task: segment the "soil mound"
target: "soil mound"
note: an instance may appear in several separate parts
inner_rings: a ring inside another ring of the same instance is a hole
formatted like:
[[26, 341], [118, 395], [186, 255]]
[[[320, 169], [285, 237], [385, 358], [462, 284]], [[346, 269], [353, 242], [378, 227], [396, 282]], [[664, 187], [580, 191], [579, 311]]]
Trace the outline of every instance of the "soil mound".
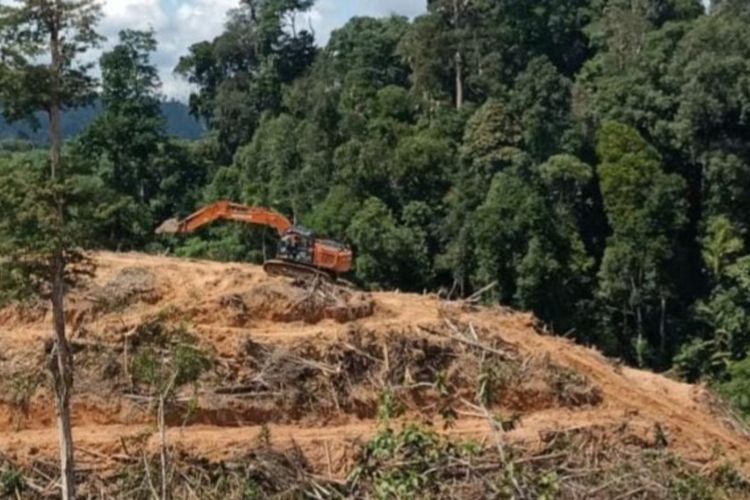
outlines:
[[276, 282], [259, 284], [242, 293], [234, 293], [222, 296], [212, 306], [201, 312], [204, 317], [214, 314], [229, 314], [231, 326], [238, 327], [246, 326], [255, 320], [267, 320], [286, 323], [299, 322], [314, 324], [326, 319], [332, 319], [344, 323], [370, 316], [374, 313], [374, 302], [371, 296], [363, 293], [357, 293], [343, 287], [319, 281], [307, 282], [301, 280], [288, 283]]
[[94, 285], [90, 290], [88, 298], [91, 302], [95, 312], [110, 311], [126, 308], [138, 302], [153, 304], [158, 302], [161, 297], [156, 287], [156, 278], [153, 272], [146, 268], [140, 267], [126, 267], [119, 272], [116, 277], [100, 287]]
[[[750, 432], [704, 387], [683, 384], [652, 373], [626, 368], [592, 350], [540, 332], [533, 317], [499, 308], [484, 308], [431, 296], [363, 292], [330, 284], [268, 277], [257, 266], [173, 259], [134, 254], [97, 253], [98, 271], [91, 284], [70, 294], [69, 330], [75, 355], [74, 435], [81, 467], [82, 491], [93, 497], [150, 498], [159, 473], [160, 434], [155, 426], [157, 402], [163, 390], [170, 389], [165, 431], [175, 497], [222, 498], [262, 497], [283, 494], [321, 498], [425, 495], [446, 498], [548, 497], [597, 498], [627, 495], [638, 498], [683, 497], [700, 489], [703, 498], [749, 498]], [[0, 494], [33, 498], [53, 495], [57, 446], [54, 406], [48, 379], [49, 318], [42, 306], [16, 305], [0, 311]]]

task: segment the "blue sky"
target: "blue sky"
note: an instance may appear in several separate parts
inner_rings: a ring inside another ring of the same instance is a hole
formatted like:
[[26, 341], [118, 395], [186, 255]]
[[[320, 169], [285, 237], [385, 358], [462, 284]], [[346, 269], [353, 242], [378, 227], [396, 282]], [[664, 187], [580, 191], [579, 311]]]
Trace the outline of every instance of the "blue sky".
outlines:
[[[184, 98], [189, 92], [188, 85], [172, 74], [172, 69], [191, 44], [212, 38], [221, 32], [228, 10], [239, 5], [239, 0], [103, 0], [104, 17], [101, 27], [102, 34], [108, 37], [108, 46], [116, 41], [118, 32], [123, 28], [139, 29], [154, 28], [159, 42], [159, 50], [154, 59], [159, 68], [163, 82], [163, 93], [169, 97]], [[354, 16], [386, 16], [390, 14], [398, 14], [411, 17], [424, 13], [427, 0], [317, 0], [313, 9], [300, 20], [313, 26], [319, 44], [324, 44], [332, 31]]]

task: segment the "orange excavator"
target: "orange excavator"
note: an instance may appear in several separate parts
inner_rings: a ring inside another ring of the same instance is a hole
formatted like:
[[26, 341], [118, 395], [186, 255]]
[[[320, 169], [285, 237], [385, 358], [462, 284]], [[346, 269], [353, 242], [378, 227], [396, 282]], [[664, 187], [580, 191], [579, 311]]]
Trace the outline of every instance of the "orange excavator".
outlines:
[[351, 271], [353, 256], [352, 250], [346, 245], [333, 241], [318, 239], [314, 233], [306, 229], [292, 224], [285, 216], [266, 208], [251, 207], [225, 201], [219, 201], [203, 208], [183, 220], [171, 219], [165, 222], [156, 230], [156, 234], [191, 234], [203, 227], [216, 221], [233, 221], [246, 224], [270, 227], [276, 230], [280, 237], [279, 247], [276, 259], [264, 262], [264, 270], [271, 275], [282, 275], [296, 278], [317, 276], [334, 281], [341, 275]]

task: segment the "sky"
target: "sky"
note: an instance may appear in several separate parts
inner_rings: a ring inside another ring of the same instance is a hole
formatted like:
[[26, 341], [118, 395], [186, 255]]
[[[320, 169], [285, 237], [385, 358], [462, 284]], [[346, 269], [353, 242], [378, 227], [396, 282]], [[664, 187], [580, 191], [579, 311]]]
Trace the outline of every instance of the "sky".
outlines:
[[[154, 62], [159, 68], [163, 84], [162, 92], [169, 98], [185, 99], [190, 90], [189, 85], [172, 73], [179, 59], [193, 43], [212, 39], [222, 31], [228, 10], [239, 5], [239, 0], [103, 0], [104, 17], [99, 31], [108, 38], [105, 48], [116, 42], [118, 32], [123, 29], [154, 29], [159, 43], [159, 50], [154, 56]], [[324, 45], [333, 30], [343, 25], [353, 16], [384, 16], [395, 14], [413, 17], [424, 12], [426, 8], [426, 0], [317, 0], [312, 10], [304, 15], [300, 21], [313, 27], [318, 45]]]

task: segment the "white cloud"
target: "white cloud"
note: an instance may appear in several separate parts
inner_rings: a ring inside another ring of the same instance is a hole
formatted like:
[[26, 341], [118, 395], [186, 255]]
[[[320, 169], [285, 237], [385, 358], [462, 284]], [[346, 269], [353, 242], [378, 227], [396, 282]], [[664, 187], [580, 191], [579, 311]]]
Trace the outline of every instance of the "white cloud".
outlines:
[[128, 29], [154, 29], [159, 45], [158, 50], [154, 57], [154, 62], [159, 69], [163, 84], [163, 92], [167, 97], [185, 98], [191, 90], [189, 84], [173, 74], [173, 70], [182, 55], [186, 54], [189, 46], [203, 40], [210, 40], [222, 31], [227, 11], [238, 4], [238, 0], [104, 0], [103, 5], [104, 18], [99, 30], [108, 38], [104, 50], [117, 43], [119, 30]]
[[[159, 45], [158, 51], [154, 56], [154, 62], [158, 66], [163, 83], [163, 92], [166, 96], [184, 99], [190, 91], [189, 85], [174, 75], [173, 70], [180, 57], [186, 54], [192, 44], [205, 40], [210, 40], [221, 33], [226, 20], [227, 11], [239, 5], [240, 0], [102, 0], [103, 20], [98, 30], [108, 39], [101, 50], [93, 51], [85, 56], [87, 60], [96, 60], [103, 51], [117, 43], [119, 31], [126, 29], [154, 29]], [[298, 18], [299, 28], [311, 26], [315, 32], [317, 43], [323, 45], [328, 41], [331, 32], [342, 25], [353, 16], [384, 16], [396, 14], [412, 17], [425, 11], [426, 0], [318, 0], [312, 10]], [[0, 4], [7, 4], [10, 0], [0, 0]]]
[[[125, 25], [128, 18], [137, 26], [150, 25], [156, 30], [159, 43], [159, 52], [156, 57], [164, 85], [163, 92], [170, 97], [185, 98], [190, 90], [189, 85], [177, 77], [172, 72], [180, 57], [186, 53], [189, 46], [200, 41], [212, 39], [222, 31], [226, 18], [227, 11], [239, 5], [239, 0], [107, 0], [107, 4], [119, 4], [112, 11], [110, 17]], [[425, 12], [427, 0], [318, 0], [312, 10], [302, 16], [300, 28], [311, 25], [316, 34], [316, 41], [322, 45], [328, 42], [331, 31], [343, 25], [351, 16], [384, 16], [396, 14], [412, 17]]]
[[331, 32], [340, 27], [352, 16], [363, 16], [382, 17], [396, 14], [412, 18], [426, 11], [426, 0], [387, 0], [365, 1], [351, 0], [347, 1], [335, 0], [318, 0], [310, 12], [302, 15], [301, 19], [306, 28], [308, 22], [315, 31], [316, 39], [319, 44], [324, 45], [330, 37]]
[[164, 28], [167, 23], [168, 18], [159, 0], [109, 0], [104, 3], [102, 8], [104, 16], [102, 30], [109, 33], [113, 32], [116, 33], [126, 27], [132, 29], [146, 29], [151, 27], [156, 30], [160, 30]]

